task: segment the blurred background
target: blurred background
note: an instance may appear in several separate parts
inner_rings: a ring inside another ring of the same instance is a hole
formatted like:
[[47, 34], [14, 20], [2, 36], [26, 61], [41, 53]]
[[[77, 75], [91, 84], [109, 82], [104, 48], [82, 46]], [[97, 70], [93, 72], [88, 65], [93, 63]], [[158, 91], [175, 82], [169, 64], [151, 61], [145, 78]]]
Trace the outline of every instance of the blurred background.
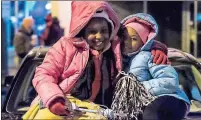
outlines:
[[[190, 53], [201, 61], [201, 1], [168, 1], [164, 2], [156, 1], [110, 1], [110, 3], [121, 19], [131, 14], [142, 12], [151, 14], [155, 18], [159, 25], [159, 33], [156, 39], [160, 41], [170, 47], [176, 48], [184, 51]], [[33, 44], [34, 46], [47, 45], [44, 41], [44, 37], [47, 29], [54, 23], [58, 23], [60, 28], [64, 31], [61, 32], [66, 35], [68, 34], [68, 30], [71, 13], [71, 1], [1, 1], [2, 17], [1, 15], [2, 27], [1, 29], [2, 33], [1, 44], [2, 50], [1, 48], [2, 55], [1, 59], [2, 64], [2, 68], [1, 74], [3, 79], [8, 75], [14, 75], [18, 68], [20, 63], [17, 55], [14, 48], [14, 39], [15, 35], [21, 27], [24, 18], [31, 16], [34, 20], [33, 30], [33, 34], [36, 36]], [[51, 23], [49, 26], [49, 21]]]

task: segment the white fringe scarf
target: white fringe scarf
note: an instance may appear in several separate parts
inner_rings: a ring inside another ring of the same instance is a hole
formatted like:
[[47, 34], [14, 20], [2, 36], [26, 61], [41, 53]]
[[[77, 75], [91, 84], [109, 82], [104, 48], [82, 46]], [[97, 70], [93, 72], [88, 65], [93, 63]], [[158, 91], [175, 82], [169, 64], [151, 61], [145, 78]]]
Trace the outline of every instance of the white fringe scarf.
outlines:
[[117, 85], [116, 83], [114, 94], [112, 103], [111, 108], [115, 113], [126, 114], [127, 117], [117, 117], [114, 119], [123, 120], [138, 120], [139, 113], [140, 114], [142, 114], [143, 110], [144, 107], [146, 106], [156, 98], [150, 94], [145, 88], [142, 83], [139, 82], [136, 78], [136, 77], [131, 74], [127, 74], [123, 71], [119, 73], [116, 78], [117, 80]]

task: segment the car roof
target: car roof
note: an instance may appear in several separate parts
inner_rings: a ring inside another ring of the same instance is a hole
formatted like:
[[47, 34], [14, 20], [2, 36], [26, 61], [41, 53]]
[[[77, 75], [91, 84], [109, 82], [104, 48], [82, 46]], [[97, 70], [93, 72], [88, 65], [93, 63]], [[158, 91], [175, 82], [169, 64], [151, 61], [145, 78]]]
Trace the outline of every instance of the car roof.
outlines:
[[[192, 55], [188, 53], [187, 53], [175, 48], [168, 48], [168, 59], [172, 62], [176, 61], [179, 62], [191, 63], [196, 64], [197, 67], [198, 65], [201, 70], [201, 63], [199, 63], [199, 61]], [[30, 57], [30, 59], [37, 58], [44, 58], [46, 54], [51, 47], [41, 46], [37, 46], [39, 47], [34, 47], [27, 55], [26, 57], [29, 59]]]
[[[168, 58], [171, 58], [169, 59], [174, 58], [185, 59], [186, 61], [195, 60], [197, 61], [195, 57], [192, 55], [188, 53], [187, 53], [175, 48], [168, 48]], [[27, 55], [29, 57], [44, 57], [45, 55], [51, 47], [42, 46], [39, 46], [35, 47], [31, 50], [30, 51]], [[187, 57], [188, 55], [188, 59]]]
[[190, 63], [195, 65], [201, 69], [201, 65], [197, 59], [192, 55], [186, 52], [184, 52], [178, 49], [172, 48], [168, 48], [168, 59], [172, 62], [176, 61], [177, 62], [183, 62], [181, 63], [185, 62], [186, 63]]
[[[195, 62], [200, 64], [196, 58], [192, 55], [188, 53], [187, 53], [175, 48], [168, 48], [168, 59], [170, 59], [170, 61], [174, 59], [174, 60], [182, 62], [187, 62], [192, 63], [192, 62], [196, 63]], [[28, 58], [44, 58], [46, 54], [51, 47], [41, 46], [37, 47], [34, 47], [27, 55]]]
[[51, 47], [39, 46], [37, 47], [35, 47], [31, 50], [29, 52], [26, 57], [29, 58], [44, 58], [46, 54]]
[[169, 59], [173, 58], [182, 59], [187, 61], [196, 60], [197, 61], [195, 57], [192, 55], [188, 53], [182, 51], [178, 49], [172, 48], [168, 48], [168, 57]]

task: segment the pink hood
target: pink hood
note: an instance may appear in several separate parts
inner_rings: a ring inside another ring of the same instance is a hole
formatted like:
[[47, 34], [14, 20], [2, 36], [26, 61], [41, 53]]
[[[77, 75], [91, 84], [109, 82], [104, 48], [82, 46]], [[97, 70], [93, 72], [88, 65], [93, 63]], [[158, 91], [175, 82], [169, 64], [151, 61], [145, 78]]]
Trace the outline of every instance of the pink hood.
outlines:
[[154, 39], [158, 33], [158, 25], [155, 20], [151, 15], [143, 13], [139, 13], [131, 15], [130, 15], [122, 20], [121, 23], [124, 25], [126, 25], [130, 23], [135, 22], [141, 23], [147, 26], [150, 26], [151, 30], [149, 31], [147, 40], [143, 41], [144, 43], [143, 48], [142, 46], [141, 50], [150, 50], [154, 42], [156, 43], [156, 41], [154, 41]]
[[114, 29], [112, 34], [113, 38], [116, 34], [120, 26], [120, 22], [118, 17], [117, 15], [112, 8], [107, 2], [101, 1], [73, 1], [72, 4], [72, 11], [71, 20], [70, 24], [69, 37], [75, 37], [86, 25], [92, 17], [96, 12], [97, 10], [102, 9], [106, 10], [107, 14], [108, 13], [110, 20], [112, 20], [114, 25]]
[[[117, 39], [116, 35], [119, 29], [120, 25], [120, 21], [118, 16], [115, 11], [114, 11], [109, 3], [104, 1], [72, 1], [71, 5], [72, 7], [71, 19], [70, 24], [70, 28], [68, 37], [70, 38], [74, 38], [87, 24], [91, 19], [96, 12], [98, 10], [103, 9], [107, 12], [109, 17], [112, 21], [114, 25], [114, 31], [113, 29], [111, 35], [110, 39], [113, 41], [111, 42], [113, 50], [116, 56], [116, 66], [118, 70], [121, 70], [122, 68], [122, 61], [120, 47], [120, 43], [119, 39]], [[82, 47], [87, 48], [88, 46], [89, 45], [85, 41], [75, 40], [77, 41], [73, 41], [73, 44], [78, 47]]]

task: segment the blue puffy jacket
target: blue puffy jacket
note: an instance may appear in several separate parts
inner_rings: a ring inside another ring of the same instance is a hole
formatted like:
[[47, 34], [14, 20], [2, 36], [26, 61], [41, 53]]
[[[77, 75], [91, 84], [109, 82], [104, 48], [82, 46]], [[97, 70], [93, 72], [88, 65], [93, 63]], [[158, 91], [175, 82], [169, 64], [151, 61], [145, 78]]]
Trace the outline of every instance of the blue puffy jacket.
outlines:
[[128, 56], [129, 62], [128, 72], [134, 74], [137, 78], [138, 80], [142, 82], [146, 89], [153, 95], [158, 96], [162, 96], [167, 95], [175, 97], [186, 102], [190, 105], [190, 102], [186, 94], [179, 88], [179, 84], [178, 75], [174, 68], [170, 65], [156, 65], [156, 64], [151, 61], [153, 61], [153, 57], [150, 51], [153, 41], [158, 32], [158, 26], [156, 22], [153, 17], [147, 14], [142, 13], [138, 13], [138, 14], [131, 15], [125, 18], [122, 22], [123, 24], [129, 20], [133, 20], [147, 24], [151, 25], [153, 29], [150, 33], [148, 40], [144, 45], [139, 51], [134, 53], [130, 53]]

